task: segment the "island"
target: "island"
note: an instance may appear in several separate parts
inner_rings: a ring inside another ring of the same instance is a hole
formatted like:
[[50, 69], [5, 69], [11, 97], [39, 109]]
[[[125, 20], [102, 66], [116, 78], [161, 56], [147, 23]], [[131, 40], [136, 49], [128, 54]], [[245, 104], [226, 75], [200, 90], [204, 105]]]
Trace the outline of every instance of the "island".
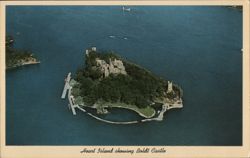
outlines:
[[15, 68], [26, 65], [34, 64], [38, 64], [41, 62], [37, 60], [37, 59], [32, 52], [24, 50], [15, 49], [13, 46], [14, 46], [14, 38], [11, 36], [6, 36], [6, 67], [7, 71], [9, 69]]
[[[77, 108], [91, 116], [99, 120], [109, 123], [126, 124], [150, 121], [155, 120], [159, 121], [163, 120], [163, 114], [168, 110], [174, 108], [183, 108], [183, 103], [182, 99], [183, 95], [183, 91], [180, 86], [155, 75], [153, 73], [138, 65], [120, 57], [118, 54], [111, 51], [107, 52], [101, 51], [97, 51], [96, 47], [93, 47], [85, 51], [85, 65], [77, 71], [72, 79], [70, 72], [65, 80], [64, 90], [61, 98], [65, 98], [68, 89], [69, 108], [72, 109], [73, 114], [76, 114], [75, 108]], [[109, 108], [123, 108], [133, 110], [143, 118], [140, 120], [125, 122], [116, 122], [102, 119], [97, 115], [109, 114]], [[86, 108], [91, 108], [96, 110], [96, 115], [86, 110]]]
[[243, 7], [239, 5], [240, 6], [236, 5], [232, 5], [234, 6], [230, 6], [228, 7], [235, 8], [241, 10], [243, 9]]

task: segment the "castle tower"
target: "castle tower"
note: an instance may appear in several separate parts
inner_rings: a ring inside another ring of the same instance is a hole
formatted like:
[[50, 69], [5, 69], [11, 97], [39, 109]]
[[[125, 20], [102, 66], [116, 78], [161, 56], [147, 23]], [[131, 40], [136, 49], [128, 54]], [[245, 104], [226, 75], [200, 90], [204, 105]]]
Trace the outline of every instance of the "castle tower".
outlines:
[[172, 82], [168, 81], [168, 86], [167, 93], [169, 93], [173, 91]]
[[104, 69], [104, 77], [108, 77], [109, 75], [109, 71], [108, 66], [105, 66]]
[[85, 53], [88, 57], [89, 55], [89, 50], [87, 48]]

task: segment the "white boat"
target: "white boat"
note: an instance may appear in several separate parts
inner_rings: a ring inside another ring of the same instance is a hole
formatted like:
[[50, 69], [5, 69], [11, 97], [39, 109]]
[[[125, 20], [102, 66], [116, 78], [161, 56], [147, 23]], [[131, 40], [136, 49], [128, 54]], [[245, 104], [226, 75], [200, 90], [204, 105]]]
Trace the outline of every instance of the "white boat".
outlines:
[[130, 12], [132, 10], [129, 8], [125, 8], [123, 5], [123, 11], [127, 11]]

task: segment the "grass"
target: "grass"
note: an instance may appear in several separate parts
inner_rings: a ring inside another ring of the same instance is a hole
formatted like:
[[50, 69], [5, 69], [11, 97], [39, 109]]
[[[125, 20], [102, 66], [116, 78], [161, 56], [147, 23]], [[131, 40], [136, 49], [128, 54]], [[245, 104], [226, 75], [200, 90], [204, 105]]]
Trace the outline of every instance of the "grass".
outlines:
[[148, 106], [145, 108], [138, 108], [137, 106], [123, 103], [119, 102], [115, 103], [111, 103], [105, 102], [106, 103], [101, 103], [102, 107], [110, 107], [123, 108], [132, 110], [136, 112], [143, 117], [148, 118], [150, 118], [154, 116], [155, 115], [155, 111], [152, 107]]
[[[155, 109], [149, 106], [148, 106], [145, 108], [139, 108], [135, 105], [127, 104], [119, 102], [114, 103], [99, 101], [98, 100], [97, 105], [100, 105], [97, 108], [97, 109], [100, 108], [108, 107], [121, 108], [129, 109], [134, 111], [140, 115], [141, 116], [146, 118], [150, 118], [154, 116], [155, 114]], [[85, 105], [82, 97], [79, 96], [79, 92], [77, 88], [73, 88], [72, 92], [78, 94], [73, 94], [75, 97], [75, 103], [79, 105]], [[70, 85], [71, 83], [71, 86], [76, 84], [76, 82], [72, 80], [71, 79]]]

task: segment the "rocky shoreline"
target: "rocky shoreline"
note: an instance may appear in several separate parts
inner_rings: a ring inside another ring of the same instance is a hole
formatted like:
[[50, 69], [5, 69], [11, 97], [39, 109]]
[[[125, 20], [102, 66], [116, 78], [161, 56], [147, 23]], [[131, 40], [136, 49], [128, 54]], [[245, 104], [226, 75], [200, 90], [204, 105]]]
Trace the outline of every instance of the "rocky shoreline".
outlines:
[[42, 63], [35, 58], [31, 59], [33, 60], [19, 62], [19, 63], [9, 66], [6, 66], [6, 70], [12, 69], [23, 66], [30, 65], [38, 64]]

